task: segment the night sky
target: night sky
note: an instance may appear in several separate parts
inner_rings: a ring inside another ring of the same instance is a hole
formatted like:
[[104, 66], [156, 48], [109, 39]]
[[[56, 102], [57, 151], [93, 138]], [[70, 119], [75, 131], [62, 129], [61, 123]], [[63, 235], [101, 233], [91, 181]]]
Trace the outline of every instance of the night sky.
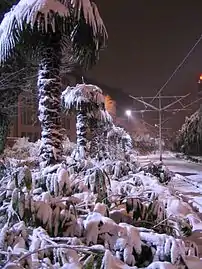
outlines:
[[[108, 31], [109, 37], [107, 44], [107, 48], [100, 54], [100, 59], [97, 65], [88, 75], [100, 82], [113, 87], [121, 88], [125, 93], [129, 93], [136, 96], [142, 95], [143, 96], [154, 95], [160, 87], [161, 87], [197, 40], [202, 35], [202, 1], [196, 0], [190, 1], [147, 0], [97, 0], [99, 9]], [[196, 83], [199, 75], [202, 70], [202, 40], [186, 63], [168, 85], [163, 92], [166, 95], [174, 94], [179, 95], [192, 92], [192, 99], [196, 98], [197, 91], [197, 87]]]

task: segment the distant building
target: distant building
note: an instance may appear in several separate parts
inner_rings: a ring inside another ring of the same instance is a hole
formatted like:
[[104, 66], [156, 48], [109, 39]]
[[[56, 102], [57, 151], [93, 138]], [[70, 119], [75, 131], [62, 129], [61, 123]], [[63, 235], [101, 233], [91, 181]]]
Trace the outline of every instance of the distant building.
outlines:
[[[9, 137], [28, 137], [30, 141], [35, 141], [39, 139], [40, 139], [41, 131], [40, 124], [38, 119], [37, 110], [37, 103], [36, 96], [26, 92], [19, 96], [18, 103], [16, 109], [16, 111], [10, 131]], [[75, 121], [74, 116], [69, 116], [63, 115], [62, 122], [62, 126], [66, 131], [67, 136], [71, 139], [69, 140], [75, 141]]]

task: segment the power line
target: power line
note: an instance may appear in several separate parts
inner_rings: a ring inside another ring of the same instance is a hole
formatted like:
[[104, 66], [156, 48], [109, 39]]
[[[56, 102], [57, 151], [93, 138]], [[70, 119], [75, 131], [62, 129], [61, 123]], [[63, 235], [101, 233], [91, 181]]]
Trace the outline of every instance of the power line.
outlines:
[[192, 47], [184, 58], [181, 62], [176, 68], [171, 75], [163, 85], [158, 91], [156, 95], [157, 96], [154, 96], [151, 102], [152, 103], [167, 85], [171, 80], [177, 72], [183, 65], [185, 62], [189, 57], [196, 47], [200, 42], [202, 39], [202, 35], [201, 35], [194, 45]]
[[[183, 96], [168, 96], [166, 97], [161, 95], [161, 92], [159, 92], [158, 97], [158, 106], [156, 106], [152, 104], [145, 101], [144, 102], [144, 97], [133, 97], [135, 96], [130, 95], [131, 98], [141, 103], [147, 107], [149, 107], [149, 110], [145, 109], [145, 112], [151, 111], [152, 110], [156, 112], [158, 112], [158, 124], [156, 124], [156, 127], [158, 127], [159, 139], [159, 152], [160, 156], [159, 157], [160, 161], [162, 161], [162, 152], [163, 154], [162, 145], [162, 136], [163, 124], [167, 121], [163, 121], [162, 117], [162, 113], [165, 112], [175, 112], [183, 110], [189, 110], [186, 108], [190, 105], [185, 106], [182, 108], [177, 109], [175, 108], [170, 108], [177, 103], [179, 103], [182, 107], [181, 102], [181, 100], [184, 99], [190, 95], [190, 93], [187, 94]], [[164, 105], [163, 107], [162, 100], [167, 98], [168, 99], [175, 99], [175, 100], [167, 105]], [[151, 99], [154, 97], [145, 97], [147, 99]], [[141, 111], [142, 113], [142, 110], [137, 111], [137, 112]]]

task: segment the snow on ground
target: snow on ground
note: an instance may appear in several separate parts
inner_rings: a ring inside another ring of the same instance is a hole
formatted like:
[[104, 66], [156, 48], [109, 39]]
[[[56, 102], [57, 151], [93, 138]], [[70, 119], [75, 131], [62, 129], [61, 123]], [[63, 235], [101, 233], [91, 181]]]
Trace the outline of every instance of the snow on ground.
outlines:
[[[163, 160], [164, 164], [168, 167], [168, 169], [176, 174], [171, 183], [175, 191], [182, 197], [183, 201], [189, 203], [193, 209], [197, 214], [200, 221], [202, 220], [202, 164], [198, 164], [187, 161], [183, 159], [177, 159], [171, 152], [167, 152], [163, 154]], [[202, 256], [202, 224], [195, 221], [193, 229], [193, 234], [188, 238], [194, 241], [199, 247], [200, 256]], [[152, 154], [145, 156], [138, 156], [138, 160], [141, 165], [145, 165], [151, 162], [155, 162], [159, 160], [159, 154]]]

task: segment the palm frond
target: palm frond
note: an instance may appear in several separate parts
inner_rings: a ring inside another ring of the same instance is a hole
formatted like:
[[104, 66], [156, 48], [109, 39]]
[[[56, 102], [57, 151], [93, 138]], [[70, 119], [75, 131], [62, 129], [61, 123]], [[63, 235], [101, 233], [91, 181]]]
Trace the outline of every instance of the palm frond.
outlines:
[[72, 0], [73, 7], [75, 19], [76, 19], [75, 24], [71, 32], [71, 39], [74, 52], [75, 56], [77, 60], [80, 64], [82, 66], [86, 69], [88, 69], [95, 65], [99, 57], [99, 53], [102, 48], [105, 47], [107, 37], [108, 37], [106, 29], [102, 19], [95, 3], [89, 0]]
[[71, 33], [71, 38], [72, 46], [74, 53], [75, 57], [80, 64], [81, 65], [86, 69], [88, 69], [95, 65], [98, 59], [100, 50], [101, 50], [103, 46], [104, 48], [105, 42], [104, 36], [100, 35], [94, 36], [93, 30], [92, 29], [84, 20], [84, 18], [81, 18], [80, 20], [75, 26]]
[[43, 28], [46, 32], [48, 28], [48, 24], [51, 25], [53, 31], [55, 31], [55, 13], [61, 17], [69, 17], [69, 12], [68, 8], [57, 0], [20, 0], [20, 2], [9, 11], [11, 12], [6, 13], [2, 22], [0, 26], [0, 64], [6, 61], [19, 41], [21, 36], [23, 32], [27, 26], [33, 28], [38, 25], [41, 27], [43, 24], [42, 30]]
[[[87, 68], [95, 64], [98, 58], [99, 50], [104, 46], [107, 35], [106, 29], [95, 4], [89, 0], [20, 0], [18, 4], [11, 9], [5, 16], [0, 26], [0, 64], [6, 61], [9, 57], [18, 43], [27, 43], [27, 39], [22, 41], [22, 37], [28, 32], [30, 37], [34, 33], [31, 31], [46, 32], [51, 29], [54, 33], [59, 28], [65, 31], [61, 31], [67, 36], [68, 43], [70, 43], [73, 50], [74, 58], [76, 62]], [[28, 41], [29, 44], [31, 39], [36, 46], [36, 38], [30, 38]], [[64, 38], [61, 45], [66, 47], [65, 40]]]
[[102, 94], [102, 92], [100, 88], [94, 85], [88, 84], [78, 84], [74, 87], [67, 87], [67, 89], [66, 90], [62, 92], [62, 96], [61, 98], [65, 108], [68, 110], [80, 110], [84, 108], [84, 105], [88, 111], [89, 112], [90, 112], [94, 109], [102, 108], [102, 106], [104, 103], [104, 98]]
[[79, 21], [83, 15], [84, 18], [86, 23], [87, 24], [92, 27], [94, 35], [95, 36], [98, 34], [100, 34], [107, 38], [107, 32], [105, 26], [97, 8], [96, 4], [90, 0], [71, 0], [71, 4], [72, 4], [75, 15], [76, 20]]

